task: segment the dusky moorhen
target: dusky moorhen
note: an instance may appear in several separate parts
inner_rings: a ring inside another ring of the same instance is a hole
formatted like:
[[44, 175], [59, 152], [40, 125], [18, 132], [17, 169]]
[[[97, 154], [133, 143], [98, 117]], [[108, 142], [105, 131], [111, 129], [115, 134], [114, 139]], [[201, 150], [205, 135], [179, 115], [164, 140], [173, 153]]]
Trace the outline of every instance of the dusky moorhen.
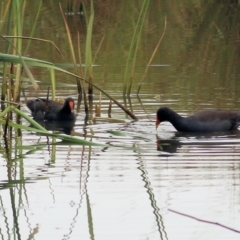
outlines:
[[203, 110], [199, 111], [192, 115], [187, 117], [183, 117], [181, 116], [171, 109], [166, 107], [161, 107], [157, 112], [156, 128], [162, 122], [167, 121], [171, 123], [175, 127], [177, 131], [184, 132], [221, 132], [235, 130], [238, 128], [240, 121], [240, 111], [216, 110]]
[[65, 100], [64, 104], [62, 103], [50, 100], [39, 98], [32, 100], [27, 101], [27, 106], [31, 111], [33, 118], [37, 120], [58, 121], [74, 121], [75, 119], [75, 115], [72, 111], [74, 108], [74, 100], [70, 97]]

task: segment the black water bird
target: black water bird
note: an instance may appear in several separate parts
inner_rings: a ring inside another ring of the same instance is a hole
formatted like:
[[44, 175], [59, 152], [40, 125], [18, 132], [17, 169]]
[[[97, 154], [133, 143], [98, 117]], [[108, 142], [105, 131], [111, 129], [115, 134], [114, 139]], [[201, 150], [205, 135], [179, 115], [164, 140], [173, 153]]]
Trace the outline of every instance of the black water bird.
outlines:
[[74, 112], [72, 111], [74, 108], [74, 100], [70, 97], [66, 99], [64, 103], [62, 103], [46, 99], [40, 98], [39, 98], [32, 100], [27, 101], [27, 106], [31, 111], [33, 118], [37, 120], [56, 121], [75, 121], [76, 117]]
[[168, 121], [173, 125], [177, 131], [182, 132], [221, 132], [235, 130], [238, 128], [240, 121], [240, 111], [216, 110], [202, 110], [195, 113], [187, 117], [183, 117], [171, 109], [166, 107], [163, 107], [157, 110], [156, 128], [161, 122]]

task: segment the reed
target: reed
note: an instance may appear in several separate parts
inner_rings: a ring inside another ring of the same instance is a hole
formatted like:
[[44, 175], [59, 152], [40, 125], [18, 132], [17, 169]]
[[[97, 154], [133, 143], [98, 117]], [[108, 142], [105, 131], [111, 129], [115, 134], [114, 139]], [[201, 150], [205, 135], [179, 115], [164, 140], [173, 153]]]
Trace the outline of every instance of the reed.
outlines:
[[[9, 0], [5, 6], [4, 5], [5, 10], [3, 13], [3, 8], [1, 14], [0, 29], [0, 33], [1, 33], [3, 25], [4, 22], [7, 21], [7, 26], [6, 31], [8, 35], [10, 32], [10, 22], [12, 14], [12, 12], [10, 6], [10, 2]], [[7, 71], [7, 67], [8, 67], [7, 63], [4, 63], [3, 66], [3, 72], [2, 77], [3, 75], [2, 81], [1, 96], [1, 100], [5, 100], [6, 99], [7, 89], [7, 77], [6, 75]], [[7, 42], [5, 46], [5, 52], [8, 52], [9, 47], [9, 43]], [[3, 6], [3, 3], [2, 4]]]
[[37, 24], [37, 21], [39, 17], [42, 7], [42, 0], [39, 0], [41, 1], [37, 1], [39, 2], [38, 9], [35, 19], [35, 22], [34, 20], [33, 24], [29, 38], [29, 40], [24, 52], [24, 54], [25, 56], [28, 51], [28, 49], [30, 45], [33, 38], [32, 37], [36, 28]]
[[[73, 63], [74, 65], [74, 71], [76, 75], [81, 76], [80, 78], [76, 78], [76, 80], [78, 91], [79, 97], [83, 95], [84, 99], [85, 112], [87, 116], [88, 114], [88, 106], [87, 102], [86, 91], [82, 80], [83, 78], [82, 68], [81, 57], [80, 42], [79, 31], [78, 34], [78, 55], [80, 64], [80, 68], [77, 67], [77, 61], [76, 54], [74, 50], [73, 43], [69, 27], [64, 14], [62, 10], [61, 4], [59, 2], [60, 9], [64, 23], [68, 38], [69, 45]], [[79, 110], [81, 101], [78, 101], [78, 104], [77, 109]]]
[[[6, 4], [6, 9], [2, 15], [3, 21], [7, 21], [7, 25], [6, 32], [8, 36], [12, 35], [13, 36], [22, 36], [23, 27], [24, 13], [26, 4], [26, 0], [18, 0], [14, 1], [8, 1], [8, 4]], [[16, 70], [14, 74], [14, 87], [10, 90], [11, 95], [10, 97], [16, 102], [19, 100], [20, 96], [21, 77], [23, 67], [30, 80], [33, 82], [35, 88], [37, 87], [36, 82], [24, 61], [22, 59], [21, 63], [17, 63], [15, 68]], [[11, 46], [13, 54], [18, 54], [21, 59], [22, 51], [22, 38], [13, 38], [12, 42], [4, 37], [0, 36], [5, 40], [6, 44], [5, 51], [7, 54], [10, 50]], [[8, 90], [7, 83], [7, 74], [6, 74], [8, 66], [6, 62], [4, 62], [3, 73], [3, 78], [1, 99], [3, 100], [6, 98], [6, 94]], [[0, 28], [1, 32], [3, 26], [1, 23]]]
[[[69, 43], [70, 50], [72, 58], [72, 59], [74, 66], [74, 70], [76, 74], [80, 73], [78, 72], [77, 63], [76, 57], [74, 49], [71, 35], [66, 19], [64, 14], [60, 3], [59, 4], [59, 5], [61, 13], [64, 23], [67, 34], [68, 39]], [[76, 82], [78, 90], [78, 94], [82, 94], [83, 90], [83, 88], [81, 84], [81, 83], [78, 78], [76, 78]]]
[[36, 132], [41, 134], [45, 136], [50, 136], [55, 137], [69, 143], [70, 142], [76, 143], [77, 144], [93, 146], [108, 146], [104, 144], [95, 143], [90, 141], [80, 139], [80, 138], [70, 136], [66, 135], [52, 133], [48, 131], [30, 117], [21, 111], [15, 106], [16, 107], [9, 105], [4, 111], [0, 113], [0, 123], [2, 124], [6, 124], [6, 120], [3, 117], [12, 111], [28, 121], [33, 127], [31, 127], [16, 123], [9, 120], [8, 123], [8, 125], [14, 128], [29, 131]]
[[[12, 64], [16, 64], [15, 68], [13, 68], [17, 70], [14, 72], [12, 72], [12, 76], [14, 79], [14, 83], [12, 86], [12, 92], [11, 97], [14, 102], [18, 102], [20, 96], [20, 92], [23, 79], [22, 75], [23, 71], [27, 74], [28, 78], [27, 78], [32, 84], [35, 90], [39, 90], [39, 87], [32, 74], [28, 66], [32, 66], [27, 64], [22, 57], [22, 44], [23, 40], [27, 40], [28, 42], [24, 52], [26, 53], [32, 41], [41, 41], [50, 43], [54, 45], [56, 50], [62, 55], [61, 51], [58, 48], [52, 41], [32, 37], [34, 33], [42, 5], [42, 0], [39, 2], [37, 14], [34, 22], [32, 27], [30, 36], [22, 36], [23, 29], [24, 23], [24, 19], [25, 9], [27, 2], [26, 0], [17, 0], [15, 1], [8, 1], [4, 11], [1, 15], [3, 19], [3, 23], [5, 20], [7, 23], [6, 34], [0, 36], [6, 41], [5, 53], [9, 54], [11, 47], [13, 55], [18, 55], [21, 60], [16, 62], [9, 60], [6, 61], [6, 56], [3, 57], [4, 53], [0, 58], [0, 62], [1, 60], [4, 64], [2, 73], [3, 77], [1, 96], [2, 101], [6, 98], [6, 93], [8, 89], [7, 77], [9, 77], [7, 73], [8, 65], [9, 61]], [[51, 69], [50, 74], [52, 94], [51, 94], [54, 100], [56, 93], [56, 82], [54, 69]], [[2, 30], [3, 24], [1, 23], [0, 27], [0, 31]], [[10, 58], [12, 57], [9, 55]]]
[[[91, 95], [94, 87], [109, 98], [113, 102], [116, 104], [135, 120], [137, 120], [137, 117], [116, 100], [114, 99], [102, 89], [93, 84], [93, 68], [92, 51], [91, 47], [92, 43], [92, 35], [94, 16], [94, 9], [93, 0], [91, 0], [89, 19], [87, 21], [87, 31], [85, 55], [85, 64], [84, 75], [81, 67], [77, 68], [77, 59], [74, 50], [71, 35], [68, 26], [60, 4], [60, 7], [68, 38], [73, 62], [75, 70], [75, 74], [58, 67], [53, 63], [33, 58], [24, 57], [22, 54], [22, 42], [26, 40], [28, 41], [27, 47], [24, 52], [26, 53], [32, 41], [36, 41], [51, 42], [61, 54], [60, 51], [54, 43], [48, 40], [35, 38], [32, 37], [35, 29], [37, 20], [39, 16], [42, 4], [42, 1], [39, 2], [38, 12], [37, 13], [30, 36], [22, 36], [24, 19], [24, 14], [27, 1], [25, 0], [18, 0], [14, 1], [9, 1], [4, 11], [2, 10], [0, 17], [6, 19], [8, 23], [6, 34], [0, 36], [6, 42], [5, 53], [0, 53], [0, 62], [4, 63], [2, 72], [0, 74], [3, 75], [2, 100], [7, 98], [8, 103], [4, 110], [0, 113], [0, 123], [6, 125], [5, 134], [7, 134], [7, 130], [12, 128], [17, 131], [21, 130], [32, 131], [48, 136], [55, 137], [67, 142], [74, 142], [77, 144], [83, 144], [92, 146], [97, 144], [92, 142], [84, 141], [81, 139], [68, 136], [51, 133], [41, 126], [31, 118], [18, 109], [19, 106], [13, 106], [12, 102], [18, 102], [20, 95], [20, 90], [23, 82], [31, 82], [35, 90], [39, 90], [39, 86], [28, 67], [37, 67], [49, 69], [51, 81], [52, 97], [54, 100], [56, 93], [56, 89], [57, 83], [55, 78], [56, 70], [76, 78], [76, 82], [79, 90], [81, 89], [85, 98], [85, 110], [87, 107], [86, 95], [83, 82], [89, 83], [89, 89], [88, 91]], [[18, 116], [27, 120], [31, 125], [31, 127], [20, 124], [12, 121], [10, 116], [13, 112]], [[81, 66], [80, 34], [78, 32], [78, 54], [80, 65]], [[26, 73], [27, 77], [22, 77], [23, 70]], [[98, 52], [100, 48], [104, 38], [103, 38], [97, 51]], [[8, 66], [12, 69], [8, 72]], [[83, 8], [86, 14], [85, 5]], [[0, 31], [2, 28], [2, 23], [0, 26]], [[10, 54], [10, 49], [12, 49], [12, 54]], [[61, 84], [65, 86], [69, 84]], [[6, 121], [5, 116], [8, 116]], [[7, 81], [9, 78], [9, 84]]]
[[93, 75], [92, 56], [92, 46], [91, 48], [92, 42], [92, 35], [94, 16], [94, 9], [93, 0], [91, 0], [90, 9], [90, 17], [88, 22], [87, 23], [87, 33], [86, 42], [85, 59], [85, 63], [87, 67], [85, 67], [84, 78], [87, 79], [87, 73], [88, 71], [89, 86], [88, 90], [88, 94], [91, 95], [93, 94], [92, 84], [90, 83], [93, 83]]
[[[17, 0], [16, 1], [12, 1], [11, 8], [12, 8], [13, 16], [13, 35], [17, 36], [21, 36], [22, 35], [23, 21], [23, 15], [25, 7], [25, 1]], [[15, 81], [13, 93], [13, 101], [15, 102], [19, 101], [20, 96], [21, 76], [22, 68], [21, 64], [17, 64], [16, 67]], [[13, 45], [14, 45], [13, 52], [14, 54], [18, 53], [20, 57], [22, 53], [22, 39], [20, 38], [17, 39], [14, 39], [14, 41]]]
[[134, 30], [133, 36], [131, 42], [126, 65], [124, 77], [123, 91], [123, 95], [130, 95], [131, 91], [134, 74], [136, 60], [138, 47], [139, 46], [140, 38], [142, 30], [149, 4], [150, 0], [144, 0], [142, 6], [138, 19], [136, 26]]
[[162, 40], [165, 34], [167, 26], [167, 19], [165, 16], [164, 30], [154, 50], [150, 58], [146, 67], [140, 83], [137, 91], [137, 96], [139, 93], [144, 80], [149, 68], [150, 64], [151, 64], [154, 57], [157, 51], [158, 50]]

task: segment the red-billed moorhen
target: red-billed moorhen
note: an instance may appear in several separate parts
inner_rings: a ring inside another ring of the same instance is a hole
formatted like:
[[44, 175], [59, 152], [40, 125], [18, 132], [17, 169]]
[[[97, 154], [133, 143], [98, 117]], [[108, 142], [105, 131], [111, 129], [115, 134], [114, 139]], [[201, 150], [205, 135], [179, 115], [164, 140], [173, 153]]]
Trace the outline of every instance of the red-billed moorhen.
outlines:
[[184, 132], [220, 132], [234, 130], [238, 128], [240, 121], [240, 111], [235, 111], [237, 112], [232, 111], [222, 110], [205, 110], [199, 111], [192, 115], [187, 117], [183, 117], [178, 114], [174, 111], [166, 107], [161, 107], [157, 112], [156, 128], [161, 122], [166, 121], [170, 122], [176, 129], [177, 131]]
[[65, 100], [64, 104], [62, 103], [50, 100], [39, 98], [32, 100], [27, 101], [27, 107], [31, 110], [33, 118], [37, 120], [58, 121], [74, 121], [75, 119], [75, 115], [72, 111], [74, 108], [74, 100], [70, 97]]

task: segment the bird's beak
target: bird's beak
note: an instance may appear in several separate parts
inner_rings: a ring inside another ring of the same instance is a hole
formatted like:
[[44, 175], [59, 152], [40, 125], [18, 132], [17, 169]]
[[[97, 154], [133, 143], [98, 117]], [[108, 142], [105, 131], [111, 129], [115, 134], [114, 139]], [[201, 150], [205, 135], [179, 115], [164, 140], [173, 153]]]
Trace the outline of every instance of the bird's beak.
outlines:
[[158, 118], [156, 121], [156, 128], [157, 130], [159, 123], [160, 125], [160, 120]]

